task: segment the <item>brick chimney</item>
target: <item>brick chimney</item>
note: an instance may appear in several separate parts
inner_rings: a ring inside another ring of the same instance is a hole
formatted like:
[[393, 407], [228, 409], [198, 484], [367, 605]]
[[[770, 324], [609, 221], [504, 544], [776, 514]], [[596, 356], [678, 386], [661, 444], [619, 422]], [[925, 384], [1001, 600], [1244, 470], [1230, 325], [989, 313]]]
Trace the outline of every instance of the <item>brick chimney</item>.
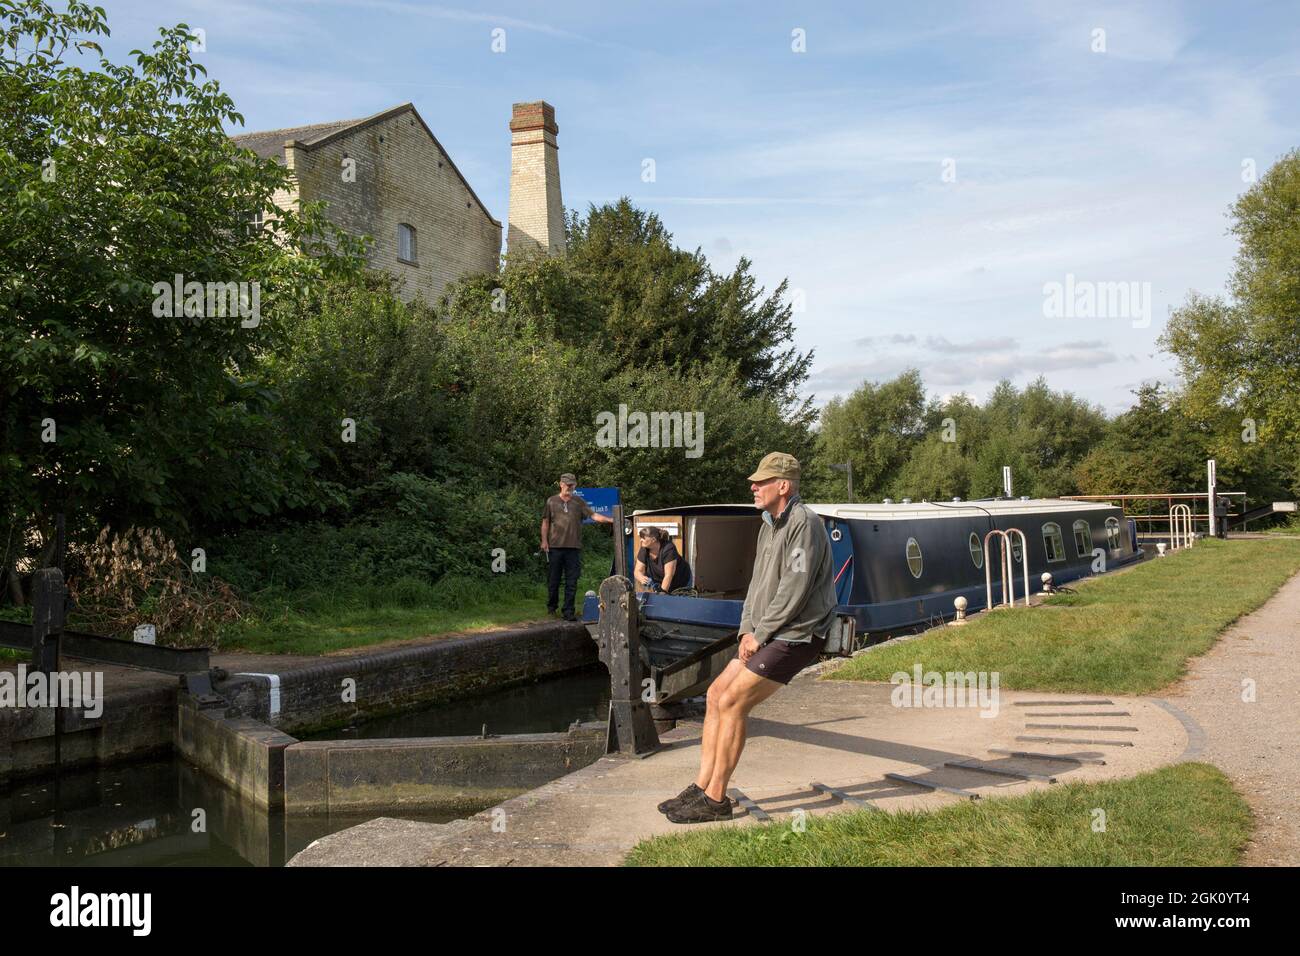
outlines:
[[553, 106], [543, 101], [513, 104], [511, 129], [511, 176], [508, 219], [507, 254], [540, 248], [550, 255], [563, 255], [565, 251], [564, 212], [561, 197], [557, 141], [558, 127], [555, 122]]

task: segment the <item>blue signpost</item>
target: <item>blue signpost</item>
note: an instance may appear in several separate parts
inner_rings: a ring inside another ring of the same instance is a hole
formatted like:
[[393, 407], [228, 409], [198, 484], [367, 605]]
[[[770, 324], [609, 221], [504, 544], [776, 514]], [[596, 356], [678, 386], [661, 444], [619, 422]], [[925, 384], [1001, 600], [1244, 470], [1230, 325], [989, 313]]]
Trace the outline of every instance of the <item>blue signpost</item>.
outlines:
[[[597, 513], [610, 518], [614, 518], [614, 508], [621, 503], [618, 487], [590, 487], [575, 489], [575, 494], [582, 499]], [[594, 523], [592, 519], [584, 519], [584, 523]]]

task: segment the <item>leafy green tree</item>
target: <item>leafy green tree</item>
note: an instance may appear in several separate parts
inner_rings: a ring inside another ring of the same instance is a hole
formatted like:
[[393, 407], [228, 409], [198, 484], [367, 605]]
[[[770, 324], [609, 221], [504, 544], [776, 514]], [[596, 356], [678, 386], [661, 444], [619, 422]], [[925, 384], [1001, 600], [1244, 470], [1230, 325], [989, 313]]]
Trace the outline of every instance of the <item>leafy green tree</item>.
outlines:
[[934, 437], [928, 437], [916, 446], [892, 483], [893, 495], [897, 498], [910, 497], [916, 500], [944, 501], [956, 497], [965, 497], [970, 484], [970, 461], [961, 452], [957, 445]]
[[[1184, 384], [1184, 399], [1191, 415], [1213, 427], [1213, 452], [1222, 462], [1241, 463], [1254, 455], [1276, 456], [1288, 463], [1293, 488], [1300, 487], [1300, 393], [1294, 371], [1300, 367], [1300, 174], [1300, 150], [1294, 150], [1279, 159], [1230, 209], [1231, 231], [1240, 243], [1227, 297], [1190, 294], [1185, 304], [1173, 312], [1160, 343], [1176, 357]], [[1259, 445], [1246, 440], [1242, 438], [1252, 432]]]
[[[807, 423], [812, 419], [810, 404], [797, 398], [798, 389], [807, 378], [813, 355], [799, 352], [790, 343], [794, 330], [791, 304], [786, 301], [787, 285], [784, 281], [766, 297], [749, 271], [752, 263], [743, 257], [729, 275], [716, 274], [698, 248], [693, 253], [677, 248], [657, 215], [638, 209], [624, 197], [616, 203], [590, 207], [584, 217], [573, 211], [567, 223], [567, 267], [588, 279], [599, 297], [599, 341], [620, 367], [661, 366], [689, 369], [725, 356], [735, 364], [738, 383], [749, 393], [769, 396]], [[589, 334], [592, 326], [583, 324], [584, 333]]]
[[[67, 512], [74, 535], [139, 521], [175, 529], [237, 509], [264, 514], [300, 499], [303, 464], [267, 415], [275, 397], [247, 374], [259, 353], [275, 344], [284, 314], [298, 307], [317, 277], [355, 267], [355, 248], [327, 230], [317, 210], [278, 214], [279, 239], [249, 226], [252, 213], [272, 210], [272, 195], [286, 184], [286, 170], [234, 147], [223, 126], [243, 121], [230, 100], [191, 58], [186, 25], [163, 29], [150, 51], [133, 51], [131, 64], [111, 63], [96, 40], [109, 33], [104, 10], [73, 0], [62, 13], [37, 0], [0, 0], [0, 396], [0, 520], [21, 539], [34, 529], [47, 535], [53, 514]], [[245, 283], [238, 316], [234, 299], [163, 301], [160, 292], [180, 276], [183, 282]]]
[[800, 423], [790, 421], [778, 402], [765, 395], [747, 394], [736, 385], [740, 373], [734, 362], [721, 357], [679, 375], [665, 366], [623, 371], [605, 384], [606, 405], [603, 422], [612, 422], [623, 403], [629, 412], [683, 411], [681, 430], [674, 424], [671, 436], [682, 435], [683, 444], [663, 447], [609, 444], [612, 429], [602, 434], [596, 421], [566, 433], [571, 443], [566, 460], [576, 461], [598, 483], [620, 485], [626, 501], [636, 508], [669, 506], [684, 503], [745, 502], [750, 499], [748, 478], [764, 454], [779, 449], [807, 462], [812, 444], [809, 434]]
[[1048, 387], [1044, 379], [1039, 378], [1019, 392], [1009, 381], [999, 382], [982, 409], [981, 431], [971, 470], [970, 497], [982, 497], [1000, 494], [1002, 490], [1002, 465], [1013, 467], [1013, 492], [1037, 497], [1049, 497], [1077, 493], [1073, 468], [1102, 436], [1106, 422], [1103, 412], [1067, 392], [1055, 392]]
[[845, 398], [833, 398], [822, 409], [816, 443], [816, 458], [809, 492], [823, 500], [844, 500], [844, 475], [830, 469], [831, 464], [852, 462], [855, 497], [862, 501], [885, 496], [925, 433], [925, 395], [919, 372], [912, 369], [885, 383], [865, 382]]
[[1158, 383], [1142, 385], [1135, 393], [1137, 402], [1109, 424], [1104, 438], [1075, 468], [1081, 494], [1185, 492], [1198, 490], [1204, 482], [1207, 434], [1185, 415], [1176, 397]]

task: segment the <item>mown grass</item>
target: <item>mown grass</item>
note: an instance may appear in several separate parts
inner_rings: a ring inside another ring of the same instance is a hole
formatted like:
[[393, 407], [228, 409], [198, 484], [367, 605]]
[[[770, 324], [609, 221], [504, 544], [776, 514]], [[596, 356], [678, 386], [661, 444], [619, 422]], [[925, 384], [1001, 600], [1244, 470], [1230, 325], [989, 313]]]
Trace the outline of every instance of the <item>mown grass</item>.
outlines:
[[[219, 634], [219, 649], [271, 654], [316, 654], [434, 635], [451, 634], [546, 619], [546, 584], [524, 575], [503, 575], [493, 579], [444, 578], [435, 584], [409, 579], [363, 588], [342, 588], [288, 594], [269, 592], [255, 596], [252, 613], [239, 622], [224, 627]], [[576, 605], [579, 614], [584, 591], [597, 588], [608, 572], [608, 557], [592, 555], [584, 559]]]
[[[1020, 797], [965, 802], [929, 812], [905, 811], [887, 813], [859, 810], [806, 818], [806, 831], [797, 833], [789, 820], [760, 825], [730, 825], [656, 837], [636, 845], [624, 860], [630, 866], [1220, 866], [1236, 864], [1254, 826], [1249, 808], [1221, 771], [1207, 764], [1185, 762], [1126, 779], [1087, 784], [1063, 784]], [[1104, 832], [1094, 830], [1098, 810], [1104, 811]]]
[[[289, 591], [271, 589], [246, 597], [250, 610], [240, 621], [222, 626], [217, 633], [217, 650], [275, 654], [315, 655], [393, 641], [464, 632], [549, 619], [546, 614], [546, 584], [535, 574], [511, 573], [484, 579], [446, 577], [434, 583], [406, 577], [384, 584], [336, 586]], [[580, 613], [584, 592], [597, 589], [609, 572], [610, 551], [585, 553], [575, 609]], [[31, 608], [0, 608], [0, 618], [30, 622]], [[0, 660], [26, 660], [30, 652], [0, 649]], [[193, 639], [182, 633], [175, 642], [163, 636], [163, 643], [191, 644]], [[68, 626], [79, 627], [74, 610]]]
[[919, 663], [928, 672], [998, 672], [1002, 688], [1122, 694], [1148, 693], [1174, 682], [1185, 673], [1187, 659], [1208, 651], [1223, 628], [1266, 601], [1300, 566], [1300, 540], [1200, 540], [1194, 548], [1147, 561], [1123, 573], [1081, 583], [1076, 594], [1058, 595], [1036, 608], [997, 611], [974, 618], [963, 628], [938, 628], [918, 638], [859, 654], [824, 679], [882, 681]]

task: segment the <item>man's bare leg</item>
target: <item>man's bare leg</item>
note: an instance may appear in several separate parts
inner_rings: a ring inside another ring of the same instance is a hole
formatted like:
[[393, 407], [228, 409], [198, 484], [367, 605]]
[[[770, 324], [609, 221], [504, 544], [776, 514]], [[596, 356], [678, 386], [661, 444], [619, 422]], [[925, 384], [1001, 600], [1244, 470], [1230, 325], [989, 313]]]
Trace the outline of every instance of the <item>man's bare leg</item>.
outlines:
[[719, 699], [724, 691], [729, 687], [739, 673], [746, 669], [739, 659], [733, 659], [724, 670], [711, 684], [706, 694], [706, 712], [701, 741], [701, 761], [699, 773], [696, 779], [696, 785], [702, 789], [706, 789], [712, 777], [715, 758], [718, 723]]
[[718, 803], [725, 799], [727, 786], [738, 763], [745, 744], [747, 718], [752, 709], [784, 686], [779, 683], [757, 675], [741, 666], [738, 673], [718, 695], [717, 722], [713, 740], [711, 776], [707, 783], [700, 783], [709, 798]]

